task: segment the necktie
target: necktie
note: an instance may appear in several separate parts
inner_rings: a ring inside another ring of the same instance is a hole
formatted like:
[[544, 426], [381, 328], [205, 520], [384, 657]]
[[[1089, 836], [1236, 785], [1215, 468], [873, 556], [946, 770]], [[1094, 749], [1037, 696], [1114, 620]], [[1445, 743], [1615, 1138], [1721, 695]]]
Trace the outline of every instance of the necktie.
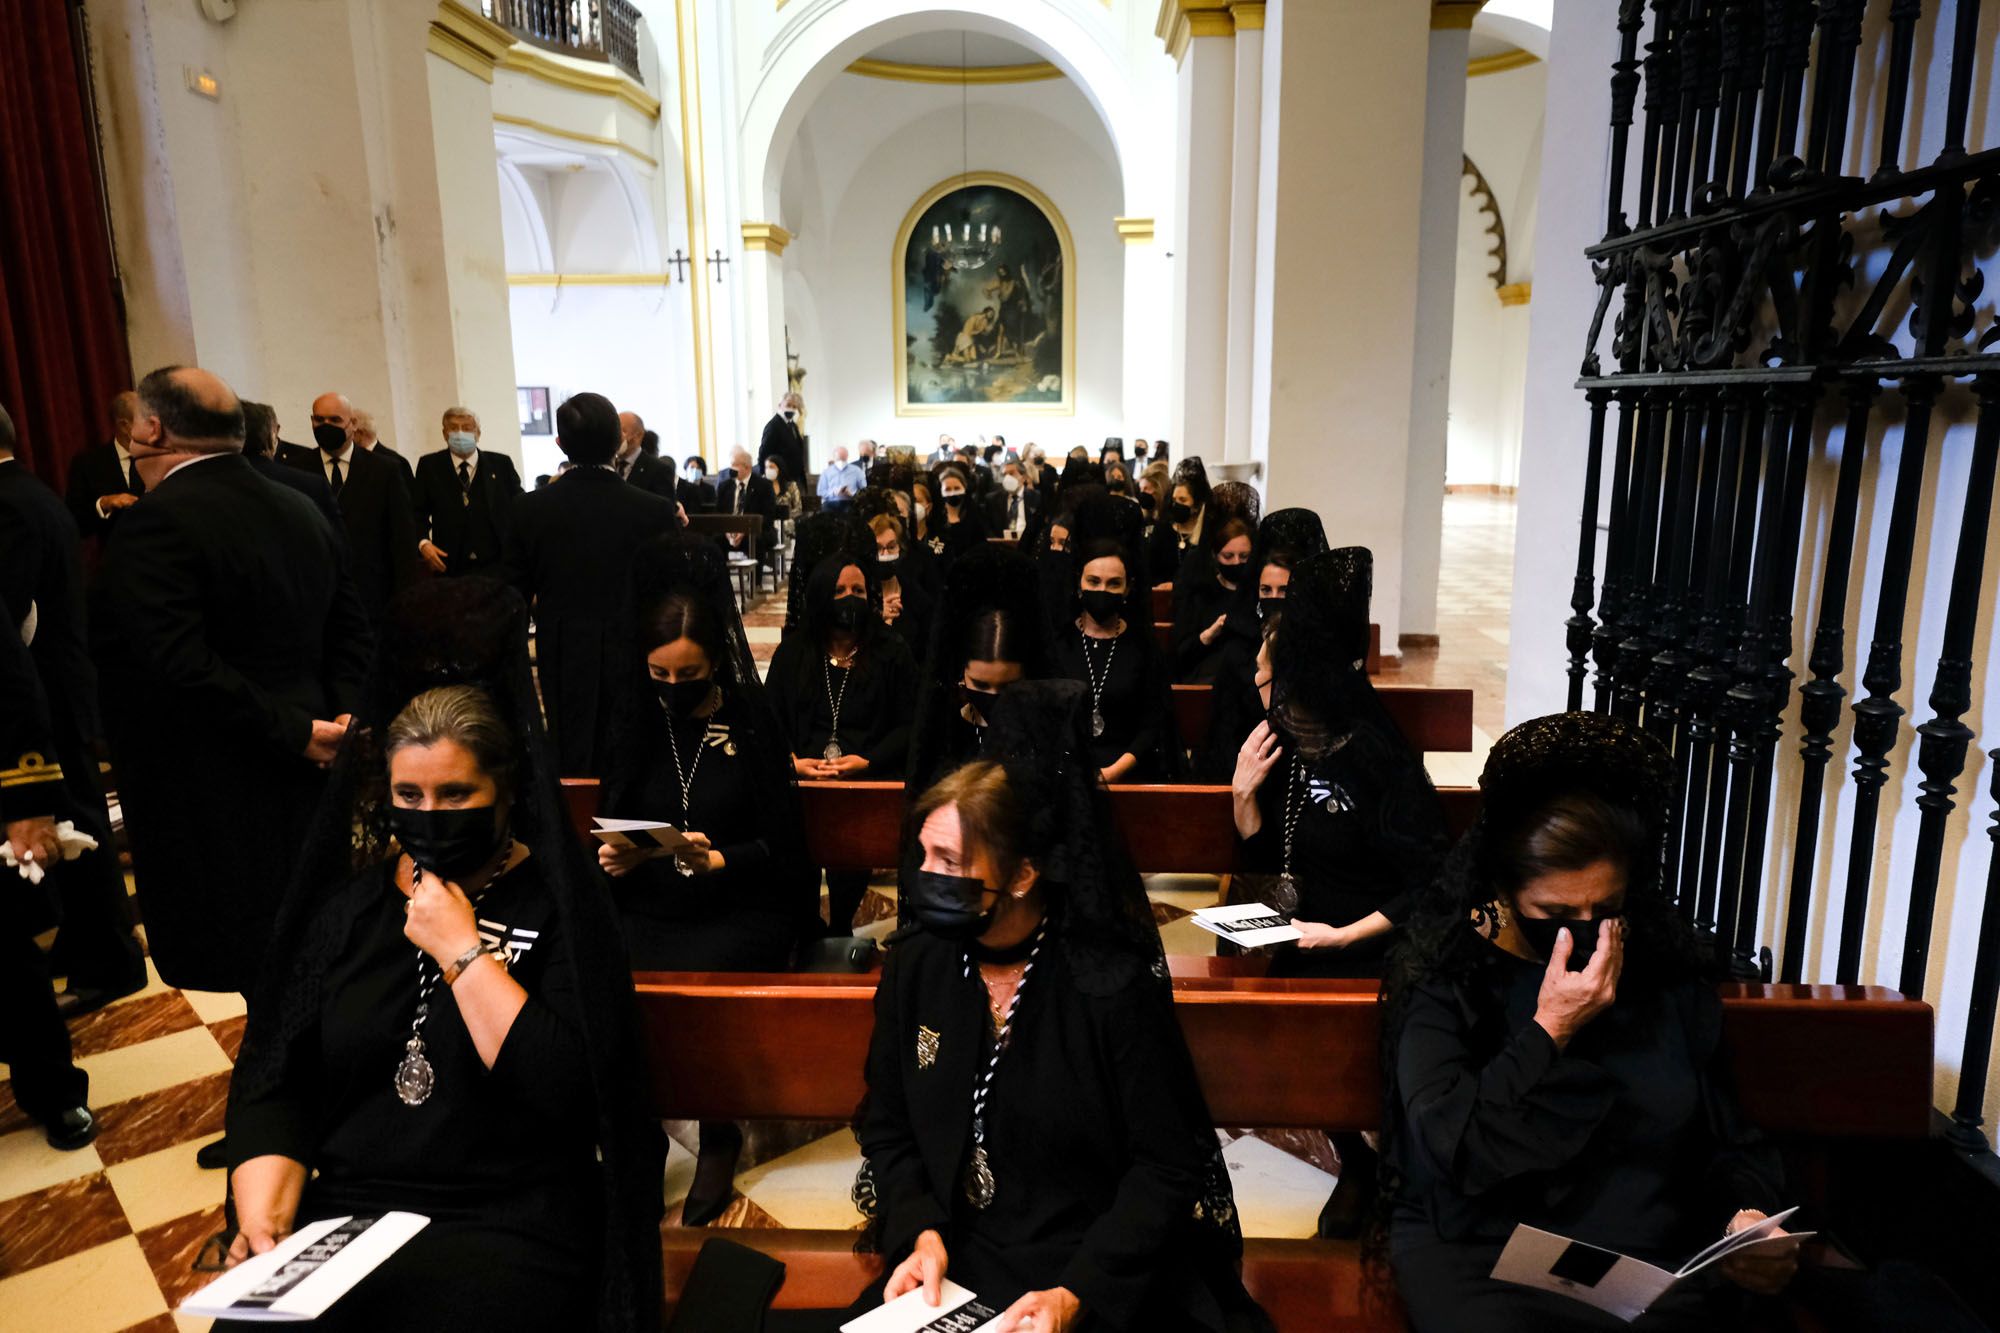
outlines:
[[1021, 505], [1020, 496], [1016, 494], [1010, 498], [1009, 509], [1008, 527], [1010, 531], [1018, 530], [1020, 524], [1020, 509]]
[[339, 460], [335, 458], [330, 461], [330, 473], [329, 484], [332, 495], [337, 498], [341, 492], [343, 485], [343, 477]]
[[742, 510], [743, 491], [746, 484], [740, 480], [732, 489], [732, 514], [740, 514]]
[[136, 466], [136, 462], [129, 459], [126, 461], [127, 477], [127, 491], [134, 496], [144, 496], [146, 489], [145, 484]]
[[461, 493], [462, 505], [469, 505], [472, 479], [469, 462], [461, 462], [458, 467], [458, 474]]

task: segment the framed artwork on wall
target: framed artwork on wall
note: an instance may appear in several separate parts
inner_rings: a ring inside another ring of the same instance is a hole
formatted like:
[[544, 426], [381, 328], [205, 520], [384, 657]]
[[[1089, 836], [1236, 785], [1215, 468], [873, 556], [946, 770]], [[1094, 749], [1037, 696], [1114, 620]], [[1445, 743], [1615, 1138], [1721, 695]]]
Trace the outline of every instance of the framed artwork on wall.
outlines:
[[552, 414], [550, 406], [550, 389], [545, 386], [537, 387], [517, 386], [518, 411], [520, 431], [522, 435], [548, 436], [553, 434]]
[[904, 217], [892, 255], [896, 415], [1075, 414], [1075, 301], [1072, 242], [1067, 227], [1047, 197], [1023, 180], [994, 173], [969, 173], [940, 183], [924, 194]]

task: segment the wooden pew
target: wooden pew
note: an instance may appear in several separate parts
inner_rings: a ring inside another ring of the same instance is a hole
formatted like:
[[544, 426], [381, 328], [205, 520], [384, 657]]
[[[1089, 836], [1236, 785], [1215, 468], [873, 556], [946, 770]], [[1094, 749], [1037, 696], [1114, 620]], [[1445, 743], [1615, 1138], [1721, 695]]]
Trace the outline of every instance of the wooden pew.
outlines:
[[[1469, 752], [1474, 748], [1473, 721], [1474, 696], [1471, 690], [1418, 685], [1377, 683], [1374, 688], [1385, 709], [1414, 751]], [[1213, 693], [1208, 685], [1175, 685], [1171, 687], [1176, 726], [1182, 745], [1192, 751], [1208, 743], [1212, 723]]]
[[[1128, 844], [1140, 873], [1228, 874], [1234, 871], [1236, 846], [1230, 788], [1222, 785], [1117, 785], [1110, 788], [1115, 817], [1128, 834]], [[863, 871], [892, 867], [898, 864], [905, 796], [901, 782], [800, 782], [809, 856], [822, 869]], [[599, 787], [595, 779], [565, 778], [561, 783], [573, 825], [587, 845], [595, 846], [589, 831], [598, 809]], [[1478, 810], [1477, 788], [1439, 788], [1449, 829], [1455, 838], [1469, 827]]]
[[[1365, 661], [1365, 671], [1371, 676], [1380, 674], [1383, 666], [1380, 648], [1381, 633], [1379, 625], [1371, 623], [1369, 630], [1369, 644]], [[1161, 653], [1171, 655], [1173, 621], [1169, 618], [1157, 618], [1158, 589], [1155, 589], [1155, 620], [1153, 626], [1156, 644]]]
[[[642, 973], [635, 979], [647, 1046], [652, 1110], [662, 1118], [848, 1121], [864, 1092], [863, 1067], [872, 1024], [873, 977]], [[1783, 1144], [1819, 1151], [1844, 1141], [1922, 1140], [1931, 1113], [1932, 1015], [1928, 1005], [1874, 987], [1724, 986], [1724, 1041], [1738, 1093], [1750, 1117]], [[1177, 1011], [1213, 1114], [1220, 1125], [1360, 1130], [1379, 1125], [1378, 1007], [1371, 982], [1175, 977]], [[1244, 1279], [1283, 1333], [1402, 1329], [1400, 1313], [1363, 1302], [1359, 1247], [1344, 1242], [1252, 1240], [1246, 1244]], [[852, 1254], [853, 1233], [732, 1230], [729, 1239], [774, 1254], [788, 1264], [778, 1308], [843, 1307], [880, 1274], [879, 1259]], [[667, 1299], [671, 1305], [709, 1231], [663, 1228]], [[1308, 1061], [1284, 1059], [1282, 1052], [1312, 1050]]]

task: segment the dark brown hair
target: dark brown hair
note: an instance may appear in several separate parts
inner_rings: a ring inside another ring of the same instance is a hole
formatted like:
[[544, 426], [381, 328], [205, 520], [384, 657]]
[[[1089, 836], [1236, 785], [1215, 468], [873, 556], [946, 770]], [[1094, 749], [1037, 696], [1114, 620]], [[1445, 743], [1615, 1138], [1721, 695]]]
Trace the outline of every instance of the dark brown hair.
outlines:
[[1648, 846], [1652, 835], [1643, 816], [1629, 804], [1587, 791], [1571, 791], [1556, 796], [1494, 844], [1488, 869], [1495, 888], [1511, 894], [1539, 876], [1553, 872], [1580, 870], [1601, 860], [1614, 861], [1628, 877], [1641, 861], [1658, 849]]

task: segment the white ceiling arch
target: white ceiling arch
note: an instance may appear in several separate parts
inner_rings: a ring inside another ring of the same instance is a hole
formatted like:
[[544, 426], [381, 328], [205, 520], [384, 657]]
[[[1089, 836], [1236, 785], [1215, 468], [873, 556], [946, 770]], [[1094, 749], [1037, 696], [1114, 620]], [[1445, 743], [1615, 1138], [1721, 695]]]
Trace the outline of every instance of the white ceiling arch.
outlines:
[[[626, 254], [633, 272], [652, 272], [660, 268], [661, 225], [654, 212], [651, 177], [614, 145], [587, 144], [533, 127], [496, 122], [494, 143], [507, 211], [519, 208], [522, 230], [506, 229], [510, 241], [518, 235], [527, 242], [525, 254], [508, 253], [509, 271], [550, 272], [558, 267], [565, 235], [575, 235], [577, 220], [559, 217], [560, 201], [590, 209], [592, 230], [615, 237], [607, 248]], [[588, 174], [592, 183], [608, 183], [609, 188], [584, 191], [567, 179], [574, 174]], [[616, 201], [606, 213], [604, 200]]]
[[1005, 20], [994, 15], [990, 0], [808, 0], [794, 0], [787, 10], [788, 20], [772, 42], [745, 108], [740, 137], [744, 165], [739, 177], [743, 216], [778, 220], [783, 167], [799, 125], [825, 88], [853, 62], [887, 43], [926, 33], [964, 30], [1001, 38], [1030, 50], [1065, 72], [1103, 121], [1119, 163], [1127, 212], [1146, 196], [1160, 168], [1159, 157], [1172, 136], [1148, 131], [1108, 20], [1071, 0], [1013, 0]]

